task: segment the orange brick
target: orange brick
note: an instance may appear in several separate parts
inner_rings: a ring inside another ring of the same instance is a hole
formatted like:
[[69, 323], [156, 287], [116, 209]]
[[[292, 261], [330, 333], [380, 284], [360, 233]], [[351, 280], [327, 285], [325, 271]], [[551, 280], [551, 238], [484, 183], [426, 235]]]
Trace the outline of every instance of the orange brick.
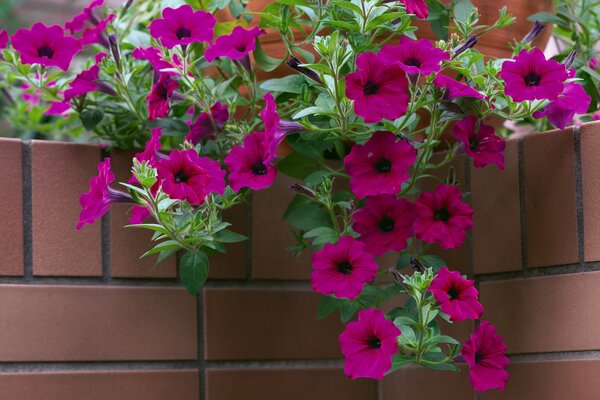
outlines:
[[584, 228], [584, 247], [585, 261], [596, 261], [600, 260], [600, 176], [598, 172], [600, 169], [600, 160], [597, 158], [600, 150], [600, 122], [585, 124], [581, 126], [581, 149], [583, 204]]
[[437, 371], [417, 366], [410, 366], [401, 369], [385, 377], [382, 384], [381, 400], [393, 400], [397, 399], [408, 400], [432, 400], [436, 399], [453, 400], [475, 400], [475, 394], [469, 383], [469, 376], [467, 367], [463, 368], [460, 374], [449, 371]]

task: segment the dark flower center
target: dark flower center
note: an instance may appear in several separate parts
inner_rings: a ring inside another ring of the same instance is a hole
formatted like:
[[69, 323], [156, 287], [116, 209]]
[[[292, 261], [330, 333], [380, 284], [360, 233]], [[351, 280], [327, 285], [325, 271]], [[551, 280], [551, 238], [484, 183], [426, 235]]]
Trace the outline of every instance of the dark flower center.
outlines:
[[379, 229], [383, 232], [391, 232], [394, 228], [394, 220], [388, 217], [385, 217], [379, 221]]
[[413, 56], [411, 57], [410, 57], [404, 61], [404, 64], [408, 66], [414, 66], [418, 68], [421, 66], [421, 60]]
[[444, 221], [448, 221], [450, 215], [447, 209], [446, 208], [442, 208], [440, 209], [435, 211], [434, 216], [435, 220]]
[[179, 40], [183, 39], [184, 38], [191, 37], [191, 30], [185, 27], [179, 27], [176, 32], [176, 35]]
[[475, 363], [478, 364], [481, 360], [483, 357], [483, 353], [482, 355], [479, 351], [475, 353]]
[[476, 151], [479, 145], [479, 141], [476, 136], [472, 136], [469, 140], [469, 147], [471, 151]]
[[239, 52], [245, 52], [246, 50], [246, 45], [242, 43], [235, 46], [235, 49]]
[[337, 264], [337, 268], [339, 272], [345, 275], [347, 275], [351, 274], [353, 268], [351, 264], [347, 261], [343, 261]]
[[185, 183], [189, 178], [185, 173], [184, 171], [179, 171], [175, 174], [174, 175], [174, 179], [176, 183]]
[[450, 300], [454, 300], [455, 299], [459, 296], [460, 292], [454, 287], [452, 287], [447, 291]]
[[256, 175], [257, 175], [261, 176], [266, 174], [267, 172], [267, 168], [263, 162], [261, 161], [259, 161], [252, 165], [252, 172]]
[[375, 167], [378, 172], [382, 173], [386, 173], [390, 171], [392, 166], [392, 165], [391, 161], [385, 158], [381, 158], [375, 163]]
[[530, 87], [533, 86], [538, 86], [540, 85], [541, 77], [539, 74], [534, 71], [531, 71], [524, 77], [526, 86]]
[[54, 52], [48, 45], [44, 45], [38, 48], [38, 57], [43, 57], [52, 58]]
[[379, 89], [378, 84], [372, 81], [368, 81], [364, 86], [363, 91], [364, 95], [372, 95], [377, 93]]
[[367, 342], [370, 348], [371, 347], [373, 349], [377, 349], [381, 348], [381, 341], [378, 337], [374, 336], [370, 337]]

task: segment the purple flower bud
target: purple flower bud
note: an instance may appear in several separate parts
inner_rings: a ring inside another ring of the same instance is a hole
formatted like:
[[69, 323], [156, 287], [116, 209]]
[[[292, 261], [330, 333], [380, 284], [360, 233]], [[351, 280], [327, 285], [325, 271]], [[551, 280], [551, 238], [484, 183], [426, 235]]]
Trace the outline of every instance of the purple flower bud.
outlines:
[[455, 48], [453, 50], [453, 55], [452, 59], [456, 58], [457, 57], [464, 52], [470, 48], [474, 47], [477, 43], [479, 39], [476, 35], [471, 35], [465, 40], [461, 43]]
[[109, 35], [109, 46], [114, 59], [117, 64], [120, 64], [120, 55], [117, 37], [115, 34], [110, 34], [112, 35]]
[[289, 187], [293, 191], [299, 194], [301, 194], [307, 197], [311, 198], [315, 198], [315, 194], [313, 191], [308, 188], [297, 183], [294, 184]]
[[565, 67], [568, 70], [570, 68], [574, 61], [578, 53], [576, 50], [574, 50], [569, 53], [569, 54], [562, 62]]
[[403, 284], [403, 277], [402, 275], [396, 268], [392, 267], [390, 269], [389, 267], [389, 272], [392, 276], [395, 281], [400, 284]]
[[128, 0], [124, 7], [123, 13], [124, 11], [124, 13], [128, 11], [128, 10], [131, 6], [133, 4], [133, 0]]
[[289, 67], [315, 81], [321, 84], [322, 82], [318, 74], [314, 71], [308, 68], [302, 67], [300, 66], [301, 62], [295, 56], [291, 56], [286, 63]]
[[534, 24], [531, 29], [522, 40], [522, 43], [525, 44], [533, 42], [538, 35], [544, 30], [546, 26], [535, 20]]

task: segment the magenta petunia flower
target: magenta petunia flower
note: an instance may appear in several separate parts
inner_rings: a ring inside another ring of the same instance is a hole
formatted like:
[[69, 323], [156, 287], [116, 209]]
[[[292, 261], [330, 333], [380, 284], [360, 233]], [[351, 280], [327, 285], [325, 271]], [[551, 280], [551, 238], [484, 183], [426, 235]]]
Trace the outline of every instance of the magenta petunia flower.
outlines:
[[385, 373], [392, 368], [392, 358], [398, 351], [397, 338], [403, 333], [390, 321], [385, 319], [384, 313], [376, 309], [366, 309], [358, 312], [358, 321], [349, 322], [339, 338], [339, 342], [342, 352], [345, 357], [344, 370], [345, 374], [353, 379], [363, 378], [383, 379]]
[[68, 113], [71, 109], [71, 105], [67, 102], [63, 101], [52, 101], [50, 102], [49, 103], [50, 107], [44, 111], [44, 115], [50, 115], [55, 116], [66, 117]]
[[65, 29], [69, 30], [72, 35], [82, 30], [86, 22], [89, 22], [95, 25], [98, 23], [98, 17], [95, 12], [95, 8], [101, 7], [105, 0], [93, 0], [90, 4], [83, 8], [83, 10], [78, 14], [74, 16], [71, 20], [66, 22], [64, 26]]
[[444, 184], [440, 184], [433, 192], [425, 192], [421, 194], [415, 203], [417, 217], [413, 225], [417, 238], [428, 243], [439, 243], [442, 248], [447, 249], [460, 247], [464, 241], [466, 235], [466, 231], [473, 227], [472, 216], [474, 211], [470, 206], [462, 201], [462, 195], [458, 187]]
[[427, 39], [413, 40], [404, 35], [397, 46], [389, 45], [384, 45], [379, 54], [381, 57], [390, 62], [397, 63], [405, 71], [409, 74], [417, 74], [428, 75], [434, 72], [438, 72], [440, 69], [441, 62], [450, 58], [448, 53], [433, 46], [431, 42]]
[[[98, 91], [115, 97], [117, 94], [116, 90], [111, 86], [99, 79], [100, 68], [97, 63], [87, 70], [83, 71], [76, 76], [74, 80], [70, 82], [69, 87], [64, 93], [65, 101], [69, 101], [74, 98], [91, 92]], [[97, 62], [101, 61], [102, 57], [97, 58]]]
[[591, 102], [591, 98], [580, 84], [575, 82], [568, 82], [563, 91], [556, 100], [553, 101], [543, 109], [533, 114], [533, 118], [540, 118], [547, 117], [550, 122], [557, 128], [562, 129], [571, 124], [576, 114], [582, 114], [586, 113]]
[[452, 78], [442, 74], [437, 74], [434, 79], [433, 82], [437, 87], [446, 89], [444, 96], [445, 99], [452, 100], [461, 97], [470, 97], [480, 99], [484, 99], [484, 96], [469, 85], [459, 82]]
[[352, 300], [359, 296], [365, 284], [375, 278], [378, 266], [371, 254], [366, 251], [364, 244], [349, 236], [344, 236], [335, 244], [326, 244], [322, 250], [313, 254], [311, 280], [313, 290], [326, 295], [334, 295], [339, 298], [345, 298]]
[[377, 131], [364, 145], [354, 145], [351, 151], [344, 159], [345, 168], [350, 176], [350, 185], [353, 193], [361, 199], [368, 195], [389, 194], [398, 194], [401, 190], [401, 186], [410, 176], [408, 170], [416, 160], [417, 151], [408, 141], [397, 141], [395, 135], [386, 131]]
[[140, 59], [148, 61], [157, 72], [163, 73], [167, 74], [171, 76], [176, 76], [180, 74], [176, 71], [169, 71], [163, 72], [163, 70], [168, 69], [173, 69], [177, 67], [181, 69], [183, 68], [182, 64], [177, 54], [173, 54], [172, 61], [168, 61], [164, 59], [165, 55], [158, 49], [154, 47], [150, 47], [146, 48], [136, 48], [132, 53], [132, 57], [137, 60], [141, 60]]
[[206, 112], [201, 113], [195, 121], [189, 124], [190, 129], [188, 134], [186, 135], [185, 139], [195, 145], [199, 143], [206, 138], [212, 139], [216, 138], [216, 134], [223, 130], [225, 124], [229, 118], [229, 110], [227, 106], [218, 101], [210, 108], [210, 114]]
[[514, 100], [519, 102], [525, 100], [546, 99], [553, 100], [557, 98], [564, 88], [564, 82], [567, 78], [567, 72], [564, 65], [554, 60], [547, 60], [541, 50], [535, 48], [529, 52], [523, 50], [511, 61], [505, 61], [502, 65], [502, 69], [499, 75], [505, 82], [505, 87], [504, 92]]
[[255, 50], [257, 36], [265, 34], [265, 30], [255, 27], [249, 30], [236, 25], [231, 34], [218, 37], [215, 42], [205, 51], [205, 57], [208, 62], [213, 62], [216, 57], [226, 57], [235, 60], [243, 58], [251, 52]]
[[131, 208], [131, 215], [128, 219], [129, 223], [132, 224], [141, 224], [145, 222], [143, 221], [151, 216], [150, 212], [146, 207], [142, 206], [136, 205]]
[[358, 71], [346, 75], [346, 94], [348, 98], [354, 100], [354, 109], [356, 114], [364, 118], [366, 123], [374, 123], [379, 122], [384, 118], [394, 120], [405, 114], [409, 103], [408, 82], [403, 71], [397, 63], [388, 63], [381, 57], [372, 53], [363, 53], [358, 56], [356, 63]]
[[198, 205], [203, 203], [207, 195], [211, 193], [223, 194], [225, 187], [225, 171], [221, 169], [219, 163], [206, 157], [200, 158], [194, 149], [187, 150], [174, 150], [168, 157], [158, 161], [156, 168], [157, 170], [158, 184], [161, 184], [163, 191], [173, 199], [187, 200], [191, 205]]
[[11, 38], [12, 44], [14, 48], [21, 56], [21, 61], [25, 64], [39, 64], [46, 67], [58, 67], [64, 71], [68, 70], [70, 64], [73, 58], [81, 49], [81, 44], [79, 40], [64, 35], [63, 29], [59, 26], [55, 25], [48, 27], [43, 24], [38, 22], [30, 30], [24, 29], [19, 29]]
[[232, 189], [236, 192], [244, 187], [248, 187], [254, 190], [259, 190], [271, 186], [277, 174], [277, 171], [274, 165], [275, 154], [271, 153], [272, 138], [264, 132], [254, 132], [244, 138], [243, 146], [234, 146], [225, 158], [225, 162], [230, 173], [229, 178], [229, 182]]
[[427, 3], [423, 0], [399, 0], [404, 4], [406, 8], [407, 13], [411, 14], [415, 14], [419, 19], [425, 19], [429, 16]]
[[[158, 161], [167, 157], [158, 151], [161, 149], [161, 142], [162, 128], [158, 127], [151, 130], [151, 139], [146, 142], [144, 150], [135, 154], [134, 158], [141, 162], [146, 161], [151, 167], [156, 167]], [[132, 173], [132, 176], [127, 183], [134, 184], [139, 182]]]
[[354, 221], [353, 226], [354, 230], [361, 235], [358, 240], [364, 243], [368, 251], [376, 256], [380, 256], [389, 251], [401, 251], [407, 247], [407, 239], [413, 235], [412, 225], [414, 221], [415, 217], [412, 204], [408, 201], [404, 199], [398, 199], [393, 195], [380, 195], [378, 196], [367, 197], [364, 207], [355, 212], [353, 216]]
[[468, 340], [464, 343], [461, 354], [469, 367], [471, 384], [476, 391], [480, 393], [492, 389], [497, 388], [503, 391], [509, 377], [509, 373], [505, 370], [509, 363], [509, 359], [505, 355], [507, 348], [501, 336], [496, 333], [496, 328], [485, 319], [473, 332]]
[[77, 226], [78, 231], [87, 223], [91, 224], [97, 219], [101, 217], [109, 210], [111, 204], [115, 202], [132, 202], [131, 197], [126, 193], [112, 189], [109, 185], [115, 180], [115, 176], [111, 169], [111, 162], [110, 158], [106, 158], [98, 164], [98, 175], [91, 179], [89, 184], [90, 188], [88, 192], [81, 195], [79, 201], [82, 208]]
[[460, 322], [466, 319], [478, 320], [483, 312], [483, 307], [478, 300], [478, 291], [474, 285], [474, 281], [462, 277], [458, 271], [449, 271], [445, 266], [438, 271], [436, 276], [431, 283], [429, 289], [440, 306], [440, 309], [449, 316], [452, 321], [456, 322]]
[[161, 19], [156, 19], [148, 26], [152, 37], [160, 40], [163, 45], [170, 49], [178, 45], [187, 45], [199, 42], [210, 42], [213, 37], [216, 20], [210, 13], [203, 11], [194, 11], [190, 5], [184, 5], [175, 9], [167, 7], [163, 10]]
[[[594, 57], [591, 57], [588, 61], [588, 67], [593, 70], [595, 70], [598, 68], [599, 62], [595, 55]], [[2, 36], [0, 32], [0, 48], [2, 48], [1, 43], [2, 43], [1, 36]]]
[[94, 26], [89, 28], [84, 31], [81, 37], [81, 41], [83, 45], [87, 45], [97, 43], [102, 44], [108, 47], [107, 37], [104, 34], [108, 26], [116, 17], [115, 13], [111, 13], [105, 19], [101, 20]]
[[160, 74], [159, 80], [153, 86], [151, 92], [147, 95], [148, 113], [148, 119], [151, 120], [167, 117], [170, 109], [169, 99], [170, 100], [174, 92], [180, 85], [167, 74]]
[[5, 30], [0, 30], [0, 49], [2, 49], [6, 48], [9, 40], [9, 36], [7, 31]]
[[464, 119], [456, 122], [452, 129], [452, 133], [455, 139], [463, 143], [465, 151], [472, 159], [475, 167], [483, 167], [490, 164], [496, 164], [502, 171], [504, 168], [504, 157], [503, 152], [506, 145], [505, 141], [495, 134], [495, 129], [491, 126], [485, 125], [484, 123], [473, 116], [469, 116]]
[[265, 103], [265, 107], [260, 114], [264, 124], [265, 132], [273, 137], [271, 152], [275, 154], [277, 148], [284, 139], [286, 135], [304, 130], [304, 127], [298, 123], [290, 121], [281, 121], [281, 120], [277, 112], [277, 107], [272, 94], [267, 92], [264, 97]]

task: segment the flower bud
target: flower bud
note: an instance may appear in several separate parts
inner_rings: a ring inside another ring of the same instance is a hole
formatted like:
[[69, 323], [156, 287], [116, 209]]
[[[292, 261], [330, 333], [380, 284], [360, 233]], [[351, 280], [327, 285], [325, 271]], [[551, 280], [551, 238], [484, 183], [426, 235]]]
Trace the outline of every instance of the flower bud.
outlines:
[[477, 43], [479, 39], [476, 35], [471, 35], [465, 40], [455, 48], [453, 50], [453, 54], [452, 59], [456, 58], [457, 57], [464, 52], [470, 48], [474, 47]]
[[109, 46], [114, 59], [117, 64], [120, 64], [120, 54], [118, 44], [117, 37], [114, 33], [110, 35], [109, 36]]
[[574, 61], [578, 53], [576, 50], [574, 50], [569, 53], [569, 54], [562, 62], [565, 67], [568, 70], [570, 68]]
[[322, 82], [318, 74], [314, 71], [308, 68], [302, 67], [299, 65], [303, 63], [293, 55], [287, 60], [286, 64], [291, 68], [296, 71], [321, 84]]
[[534, 24], [531, 29], [522, 40], [522, 43], [525, 44], [530, 43], [545, 29], [546, 25], [539, 23], [541, 22], [535, 21]]

